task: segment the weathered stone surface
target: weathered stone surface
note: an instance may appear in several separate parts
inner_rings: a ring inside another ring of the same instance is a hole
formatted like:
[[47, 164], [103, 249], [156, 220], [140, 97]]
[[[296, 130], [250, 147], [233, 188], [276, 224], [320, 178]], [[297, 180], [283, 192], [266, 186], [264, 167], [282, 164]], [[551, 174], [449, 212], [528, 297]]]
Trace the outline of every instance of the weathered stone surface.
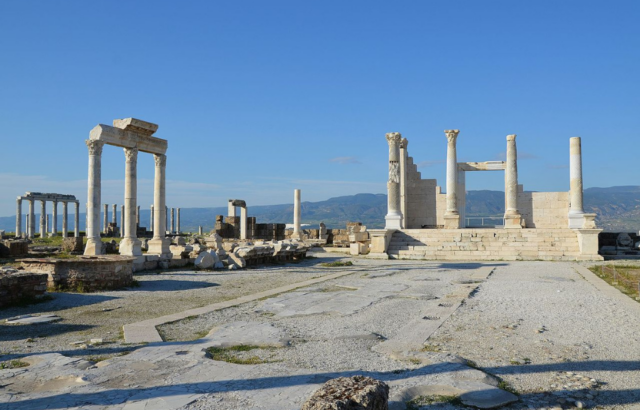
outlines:
[[228, 258], [230, 263], [232, 262], [238, 266], [238, 268], [245, 268], [246, 266], [246, 262], [244, 258], [240, 256], [236, 253], [229, 253]]
[[82, 237], [67, 237], [63, 239], [62, 250], [66, 252], [82, 252], [83, 248], [83, 241]]
[[345, 377], [329, 380], [306, 401], [302, 407], [302, 410], [388, 410], [388, 405], [389, 387], [383, 382], [364, 376], [354, 376], [352, 377]]
[[203, 252], [198, 255], [198, 256], [195, 261], [195, 266], [200, 269], [209, 269], [213, 267], [215, 263], [215, 261], [211, 254], [208, 252]]
[[0, 256], [16, 256], [21, 255], [28, 254], [28, 240], [5, 240], [0, 243]]
[[8, 306], [21, 301], [21, 300], [41, 297], [45, 292], [47, 288], [47, 275], [42, 273], [35, 273], [13, 270], [15, 269], [2, 269], [0, 272], [0, 307]]
[[44, 315], [26, 315], [10, 318], [6, 320], [6, 324], [21, 325], [28, 325], [54, 322], [62, 320], [59, 316], [51, 314], [46, 314]]

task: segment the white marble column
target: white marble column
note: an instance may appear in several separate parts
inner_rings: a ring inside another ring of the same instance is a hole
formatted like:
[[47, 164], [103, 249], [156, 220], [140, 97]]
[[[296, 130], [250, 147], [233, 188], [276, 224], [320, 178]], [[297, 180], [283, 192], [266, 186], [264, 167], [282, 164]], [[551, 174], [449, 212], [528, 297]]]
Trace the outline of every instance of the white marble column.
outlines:
[[51, 234], [53, 237], [57, 236], [57, 209], [58, 201], [53, 201], [52, 210], [52, 217]]
[[63, 201], [65, 202], [62, 202], [63, 208], [62, 230], [62, 237], [65, 238], [68, 236], [68, 205], [67, 201]]
[[149, 230], [152, 231], [154, 230], [154, 206], [153, 203], [150, 207], [150, 219]]
[[233, 200], [229, 200], [228, 203], [228, 217], [235, 217], [237, 216], [236, 211], [236, 207], [233, 203]]
[[137, 206], [136, 209], [136, 230], [140, 225], [140, 206]]
[[301, 223], [301, 189], [294, 189], [294, 219], [293, 223], [294, 225], [293, 229], [293, 233], [291, 237], [293, 239], [301, 239], [300, 227]]
[[47, 234], [47, 225], [46, 220], [47, 216], [46, 205], [46, 201], [44, 200], [40, 200], [41, 204], [40, 223], [40, 238], [46, 238]]
[[103, 233], [105, 234], [107, 233], [108, 223], [108, 204], [103, 204]]
[[521, 221], [521, 216], [517, 208], [518, 181], [517, 168], [517, 159], [516, 134], [506, 136], [507, 142], [506, 162], [505, 175], [505, 213], [504, 217], [505, 223], [505, 228], [522, 228]]
[[402, 138], [400, 145], [400, 211], [403, 217], [403, 228], [408, 228], [407, 223], [407, 173], [408, 141], [406, 138]]
[[570, 140], [570, 208], [568, 216], [569, 218], [569, 228], [576, 229], [582, 228], [584, 223], [583, 192], [582, 166], [581, 143], [581, 137], [572, 137]]
[[402, 138], [400, 133], [395, 132], [385, 134], [389, 148], [389, 177], [387, 185], [388, 193], [388, 211], [385, 217], [385, 229], [403, 229], [403, 217], [400, 204], [401, 197], [400, 184], [400, 145]]
[[16, 239], [20, 237], [22, 233], [22, 198], [18, 197], [16, 201], [16, 226], [15, 235]]
[[112, 207], [112, 216], [111, 223], [115, 225], [117, 225], [117, 204], [113, 204]]
[[126, 218], [125, 213], [125, 206], [123, 205], [121, 205], [121, 209], [120, 226], [120, 237], [123, 238], [124, 238], [125, 232], [125, 222]]
[[[98, 255], [102, 254], [102, 243], [100, 237], [100, 214], [101, 192], [101, 156], [104, 142], [97, 140], [86, 140], [86, 144], [88, 148], [89, 152], [88, 181], [87, 214], [87, 222], [86, 231], [87, 241], [84, 253], [86, 255]], [[78, 208], [76, 208], [76, 215], [78, 215]]]
[[29, 201], [29, 228], [28, 226], [29, 232], [29, 238], [34, 238], [35, 236], [35, 200], [31, 199]]
[[177, 208], [176, 211], [176, 233], [180, 234], [180, 208]]
[[76, 201], [75, 204], [74, 226], [74, 237], [80, 237], [79, 228], [79, 201]]
[[172, 234], [175, 233], [175, 208], [171, 208], [170, 223], [170, 231]]
[[125, 199], [124, 203], [125, 207], [125, 235], [120, 244], [120, 254], [130, 256], [142, 256], [141, 243], [137, 238], [136, 218], [137, 202], [137, 162], [138, 148], [124, 148], [125, 158]]
[[448, 142], [447, 146], [446, 199], [446, 209], [444, 217], [445, 221], [444, 225], [445, 229], [457, 229], [461, 227], [457, 203], [457, 148], [456, 146], [459, 130], [444, 130]]
[[159, 255], [163, 258], [171, 258], [170, 245], [170, 241], [165, 237], [166, 233], [166, 189], [165, 175], [166, 169], [166, 155], [154, 154], [155, 166], [154, 191], [154, 219], [153, 238], [148, 242], [149, 246], [148, 254], [155, 254]]
[[245, 207], [241, 207], [240, 212], [240, 239], [244, 239], [243, 240], [247, 239], [247, 210], [246, 205]]

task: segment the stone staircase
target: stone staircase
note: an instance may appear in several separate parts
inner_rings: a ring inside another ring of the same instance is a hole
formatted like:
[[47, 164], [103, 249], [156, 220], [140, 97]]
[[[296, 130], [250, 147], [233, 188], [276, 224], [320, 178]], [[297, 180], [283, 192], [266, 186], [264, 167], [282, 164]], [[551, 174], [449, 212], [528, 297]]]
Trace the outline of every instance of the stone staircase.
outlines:
[[568, 229], [454, 229], [450, 230], [440, 229], [408, 229], [396, 231], [393, 235], [387, 251], [390, 259], [452, 260], [568, 260], [572, 261], [592, 258], [585, 258], [581, 256], [577, 235], [575, 231]]

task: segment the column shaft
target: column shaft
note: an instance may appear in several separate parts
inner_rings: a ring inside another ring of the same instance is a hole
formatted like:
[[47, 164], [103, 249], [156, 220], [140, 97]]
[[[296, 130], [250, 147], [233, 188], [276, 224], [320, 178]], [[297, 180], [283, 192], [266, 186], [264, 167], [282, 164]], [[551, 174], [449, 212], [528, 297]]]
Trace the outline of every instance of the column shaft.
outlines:
[[80, 236], [79, 229], [79, 201], [77, 201], [76, 203], [75, 201], [75, 206], [74, 225], [74, 237], [78, 237]]
[[149, 230], [152, 231], [154, 230], [154, 205], [151, 205], [150, 208], [150, 219]]
[[125, 210], [125, 206], [123, 205], [121, 205], [120, 230], [120, 237], [123, 238], [124, 238], [125, 232], [125, 225], [126, 221]]
[[241, 207], [240, 212], [240, 239], [247, 239], [247, 208], [245, 207]]
[[19, 196], [16, 201], [16, 224], [15, 237], [18, 238], [21, 236], [22, 232], [22, 200]]
[[96, 140], [87, 140], [86, 142], [89, 152], [88, 188], [87, 207], [87, 224], [86, 228], [87, 242], [84, 253], [86, 255], [98, 255], [102, 254], [102, 245], [100, 237], [100, 214], [101, 192], [101, 156], [104, 142]]
[[[292, 238], [301, 239], [300, 227], [301, 221], [300, 223], [301, 217], [301, 189], [294, 189], [294, 226]], [[245, 234], [246, 236], [246, 231]]]
[[153, 237], [149, 242], [149, 247], [148, 254], [157, 254], [164, 258], [171, 258], [170, 245], [170, 241], [165, 238], [166, 232], [166, 227], [167, 215], [165, 182], [166, 160], [166, 155], [154, 154], [155, 166], [154, 189], [154, 220]]
[[31, 199], [30, 198], [29, 209], [29, 237], [34, 239], [36, 230], [35, 225], [35, 200]]
[[446, 229], [458, 229], [462, 226], [458, 209], [458, 197], [457, 178], [458, 174], [457, 157], [457, 146], [456, 146], [459, 130], [444, 130], [447, 140], [447, 157], [446, 180], [446, 209], [444, 217], [444, 224]]
[[41, 200], [41, 204], [40, 225], [40, 238], [45, 238], [47, 233], [47, 224], [46, 220], [47, 216], [46, 206], [46, 202], [45, 200]]
[[517, 187], [518, 183], [517, 166], [517, 158], [516, 135], [507, 135], [506, 174], [506, 215], [513, 215], [518, 214], [517, 203]]
[[172, 234], [175, 233], [175, 208], [171, 208], [170, 225], [170, 231]]
[[403, 217], [403, 228], [409, 228], [407, 224], [407, 171], [408, 145], [408, 141], [406, 138], [402, 138], [400, 145], [400, 211]]
[[125, 234], [123, 239], [120, 244], [120, 255], [137, 256], [142, 255], [141, 247], [141, 243], [137, 238], [137, 220], [136, 216], [137, 206], [137, 162], [138, 148], [124, 148], [125, 158], [125, 197], [124, 201], [125, 211]]
[[52, 236], [57, 236], [57, 207], [58, 203], [57, 201], [53, 201], [52, 212], [52, 219], [51, 232]]
[[68, 236], [68, 205], [67, 201], [63, 201], [65, 202], [62, 202], [63, 206], [63, 211], [62, 230], [62, 237], [65, 238]]
[[103, 204], [103, 233], [105, 234], [107, 233], [108, 223], [108, 204]]
[[180, 234], [180, 208], [177, 208], [176, 211], [176, 233]]
[[111, 220], [112, 224], [117, 224], [117, 204], [113, 204], [112, 207], [112, 218]]
[[569, 222], [569, 228], [579, 229], [583, 227], [584, 221], [583, 194], [582, 164], [581, 145], [581, 137], [572, 137], [570, 140], [570, 199]]
[[400, 146], [402, 138], [400, 133], [394, 132], [385, 134], [389, 148], [389, 177], [387, 185], [388, 193], [388, 211], [385, 218], [387, 229], [402, 229], [403, 225], [400, 200], [401, 200], [400, 181]]

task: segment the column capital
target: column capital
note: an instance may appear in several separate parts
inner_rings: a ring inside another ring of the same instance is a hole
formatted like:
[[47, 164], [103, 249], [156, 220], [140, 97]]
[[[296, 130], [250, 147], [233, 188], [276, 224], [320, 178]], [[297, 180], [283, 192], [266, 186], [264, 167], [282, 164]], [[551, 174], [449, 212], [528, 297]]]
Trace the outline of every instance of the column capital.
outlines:
[[163, 169], [166, 165], [166, 155], [164, 154], [154, 154], [154, 159], [156, 167], [157, 166], [163, 167]]
[[450, 142], [456, 142], [457, 136], [458, 138], [459, 130], [457, 129], [454, 129], [450, 130], [444, 130], [444, 132], [449, 143]]
[[402, 137], [400, 133], [398, 132], [393, 132], [389, 133], [386, 133], [386, 138], [389, 144], [389, 145], [396, 144], [400, 144]]
[[22, 201], [22, 197], [20, 196], [19, 195], [16, 199], [17, 202], [21, 203]]
[[102, 153], [102, 149], [104, 145], [104, 141], [94, 140], [85, 140], [85, 142], [87, 146], [89, 151], [89, 155], [95, 155], [100, 156]]
[[400, 147], [402, 149], [407, 149], [408, 145], [408, 140], [406, 138], [402, 138], [401, 140]]
[[137, 160], [138, 148], [123, 148], [125, 154], [126, 162], [135, 163], [137, 163]]
[[507, 135], [506, 138], [507, 141], [514, 141], [516, 140], [516, 136], [518, 135], [514, 134], [510, 134], [512, 135]]

